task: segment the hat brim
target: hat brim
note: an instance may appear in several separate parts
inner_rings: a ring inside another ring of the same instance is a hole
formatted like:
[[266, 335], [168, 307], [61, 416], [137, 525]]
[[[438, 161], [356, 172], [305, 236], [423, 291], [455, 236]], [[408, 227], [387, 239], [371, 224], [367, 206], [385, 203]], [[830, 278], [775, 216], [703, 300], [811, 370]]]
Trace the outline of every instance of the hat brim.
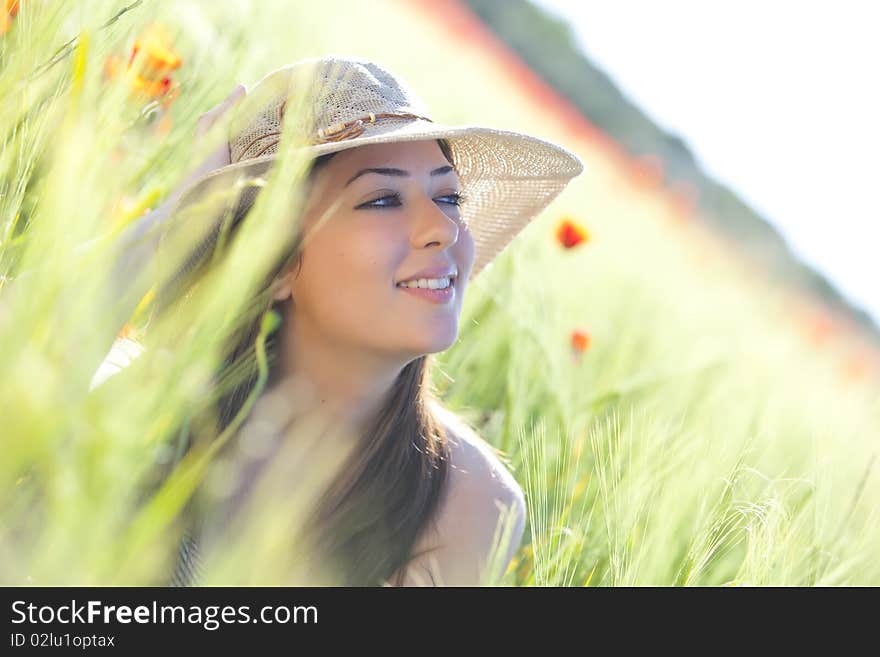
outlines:
[[[449, 140], [462, 189], [468, 199], [462, 206], [462, 218], [472, 234], [475, 244], [475, 258], [470, 278], [474, 277], [507, 247], [515, 236], [558, 196], [571, 180], [584, 171], [584, 164], [575, 154], [557, 144], [526, 134], [476, 125], [446, 125], [415, 119], [387, 130], [340, 141], [308, 146], [296, 149], [309, 158], [371, 144], [443, 139]], [[224, 166], [198, 178], [179, 196], [170, 215], [203, 199], [213, 190], [248, 189], [246, 181], [264, 177], [279, 154], [274, 153]]]

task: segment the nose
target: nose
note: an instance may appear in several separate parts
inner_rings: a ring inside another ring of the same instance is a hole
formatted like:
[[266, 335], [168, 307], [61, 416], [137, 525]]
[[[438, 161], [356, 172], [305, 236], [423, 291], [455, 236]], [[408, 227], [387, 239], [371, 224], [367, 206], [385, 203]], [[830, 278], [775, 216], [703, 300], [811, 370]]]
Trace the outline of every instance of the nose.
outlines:
[[[457, 219], [444, 212], [428, 194], [420, 194], [413, 229], [413, 247], [418, 248], [427, 248], [433, 246], [438, 246], [442, 249], [451, 247], [457, 242], [459, 235], [459, 224]], [[461, 212], [454, 206], [450, 206], [455, 213]]]

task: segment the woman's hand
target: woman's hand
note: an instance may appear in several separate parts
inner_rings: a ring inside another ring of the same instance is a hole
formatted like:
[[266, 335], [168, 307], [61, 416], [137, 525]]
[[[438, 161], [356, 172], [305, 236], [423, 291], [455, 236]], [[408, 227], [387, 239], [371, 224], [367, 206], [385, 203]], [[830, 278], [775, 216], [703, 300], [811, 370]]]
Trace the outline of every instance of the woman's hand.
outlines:
[[[119, 240], [119, 253], [116, 257], [112, 273], [113, 285], [110, 297], [119, 314], [116, 326], [121, 327], [152, 284], [159, 276], [157, 254], [164, 226], [175, 203], [193, 181], [207, 173], [230, 163], [229, 144], [225, 138], [222, 144], [205, 158], [168, 197], [162, 204], [136, 220], [126, 228]], [[196, 140], [205, 136], [216, 121], [245, 96], [247, 92], [245, 85], [239, 84], [223, 101], [198, 117], [195, 135]]]
[[[225, 113], [246, 96], [247, 90], [243, 84], [238, 84], [230, 94], [220, 103], [199, 116], [196, 123], [195, 140], [197, 141], [206, 135], [210, 129]], [[189, 173], [185, 179], [170, 196], [172, 202], [178, 198], [191, 183], [206, 173], [230, 164], [229, 143], [225, 139], [222, 144], [194, 169]]]

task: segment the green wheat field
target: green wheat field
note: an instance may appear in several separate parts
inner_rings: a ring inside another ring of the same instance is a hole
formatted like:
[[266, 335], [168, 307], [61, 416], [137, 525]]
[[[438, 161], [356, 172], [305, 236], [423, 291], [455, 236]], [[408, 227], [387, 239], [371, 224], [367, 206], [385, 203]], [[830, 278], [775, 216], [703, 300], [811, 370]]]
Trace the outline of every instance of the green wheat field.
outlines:
[[[470, 47], [417, 6], [400, 2], [86, 1], [23, 0], [0, 36], [0, 496], [0, 585], [137, 585], [153, 583], [168, 568], [179, 538], [178, 516], [207, 463], [190, 461], [147, 499], [140, 498], [155, 462], [174, 450], [172, 430], [207, 396], [206, 382], [229, 319], [242, 309], [259, 274], [249, 254], [264, 251], [272, 234], [254, 230], [248, 245], [231, 254], [189, 309], [161, 324], [151, 322], [149, 284], [128, 307], [114, 302], [127, 284], [111, 266], [124, 229], [162, 201], [222, 138], [222, 121], [203, 139], [194, 139], [196, 117], [225, 98], [239, 81], [251, 86], [268, 71], [301, 58], [331, 53], [371, 57], [408, 79], [439, 122], [482, 124], [526, 132], [560, 143], [581, 155], [587, 169], [467, 289], [458, 343], [436, 357], [435, 386], [444, 402], [497, 448], [526, 493], [528, 520], [522, 545], [499, 584], [521, 586], [801, 586], [880, 585], [880, 478], [876, 456], [880, 442], [880, 379], [845, 365], [856, 349], [844, 332], [823, 340], [808, 332], [791, 296], [673, 217], [652, 188], [631, 183], [599, 145], [572, 140], [556, 119], [476, 46]], [[216, 581], [285, 585], [283, 521], [268, 513], [263, 531], [246, 546], [232, 545]], [[119, 333], [148, 347], [131, 365], [92, 391], [89, 383]], [[563, 219], [585, 228], [590, 238], [568, 249], [556, 237]], [[148, 55], [166, 69], [136, 72]]]

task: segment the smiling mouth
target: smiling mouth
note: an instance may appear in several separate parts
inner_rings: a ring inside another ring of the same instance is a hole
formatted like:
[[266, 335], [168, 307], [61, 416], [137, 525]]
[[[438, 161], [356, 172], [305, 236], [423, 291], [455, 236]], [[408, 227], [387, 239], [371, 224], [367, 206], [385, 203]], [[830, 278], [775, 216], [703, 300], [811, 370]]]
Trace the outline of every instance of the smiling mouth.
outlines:
[[456, 287], [452, 279], [449, 285], [444, 288], [416, 287], [412, 287], [397, 285], [397, 289], [411, 296], [421, 299], [430, 303], [443, 305], [450, 304], [457, 295]]
[[436, 288], [415, 286], [413, 285], [403, 285], [403, 283], [411, 283], [416, 282], [416, 280], [404, 281], [400, 281], [395, 284], [395, 287], [399, 289], [414, 289], [437, 290], [451, 289], [451, 288], [455, 287], [457, 279], [457, 275], [445, 277], [449, 279], [449, 285], [444, 288]]

